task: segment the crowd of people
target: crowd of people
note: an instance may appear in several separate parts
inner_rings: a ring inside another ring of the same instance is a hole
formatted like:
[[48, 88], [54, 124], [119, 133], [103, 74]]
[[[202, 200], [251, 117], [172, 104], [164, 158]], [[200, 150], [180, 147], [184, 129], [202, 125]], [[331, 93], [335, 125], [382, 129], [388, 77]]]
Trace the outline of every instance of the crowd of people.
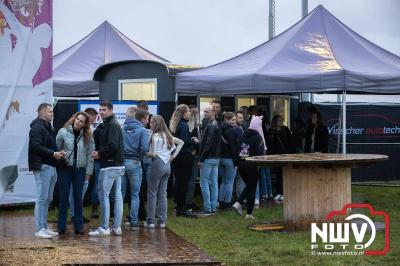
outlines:
[[[51, 123], [53, 119], [53, 110], [51, 104], [43, 103], [38, 107], [38, 118], [32, 122], [29, 137], [29, 167], [35, 176], [37, 196], [34, 212], [37, 238], [49, 238], [66, 233], [68, 208], [69, 206], [75, 234], [84, 234], [83, 199], [91, 178], [94, 185], [90, 198], [92, 205], [92, 217], [99, 218], [97, 205], [100, 204], [100, 224], [98, 228], [89, 232], [89, 236], [121, 235], [123, 224], [123, 201], [127, 200], [129, 207], [125, 228], [135, 230], [143, 226], [147, 228], [165, 228], [167, 220], [167, 196], [168, 180], [172, 178], [176, 216], [187, 217], [205, 217], [213, 215], [219, 210], [232, 209], [249, 220], [253, 218], [253, 209], [258, 207], [261, 200], [269, 199], [279, 201], [283, 200], [282, 173], [281, 168], [256, 168], [244, 159], [250, 156], [310, 152], [328, 152], [328, 132], [317, 109], [312, 110], [307, 125], [299, 118], [294, 121], [292, 130], [285, 126], [282, 116], [276, 114], [269, 125], [267, 111], [255, 106], [242, 107], [236, 112], [221, 112], [221, 102], [215, 98], [211, 105], [204, 107], [204, 119], [200, 120], [199, 109], [195, 106], [178, 104], [167, 126], [162, 116], [149, 114], [147, 102], [142, 101], [135, 107], [128, 108], [125, 121], [121, 126], [113, 113], [113, 104], [108, 101], [101, 102], [99, 112], [92, 108], [74, 114], [55, 136]], [[59, 198], [57, 231], [50, 229], [47, 224], [47, 215], [56, 182], [58, 181]], [[198, 177], [204, 206], [196, 209], [194, 198], [195, 186]], [[276, 176], [274, 193], [271, 184], [271, 174]], [[95, 122], [99, 114], [102, 123]], [[246, 214], [242, 207], [246, 203]], [[113, 216], [112, 227], [109, 217]]]

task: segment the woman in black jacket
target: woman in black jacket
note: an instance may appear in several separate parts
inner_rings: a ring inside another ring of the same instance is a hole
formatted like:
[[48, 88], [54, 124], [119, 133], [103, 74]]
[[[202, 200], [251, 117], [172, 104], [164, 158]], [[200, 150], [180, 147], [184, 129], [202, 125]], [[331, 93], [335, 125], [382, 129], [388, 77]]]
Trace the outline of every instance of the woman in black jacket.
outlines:
[[262, 135], [262, 117], [253, 116], [253, 117], [250, 123], [250, 127], [244, 133], [240, 141], [240, 150], [239, 154], [240, 158], [238, 164], [238, 170], [240, 174], [246, 185], [246, 187], [243, 191], [235, 204], [233, 204], [233, 208], [241, 215], [243, 215], [242, 204], [245, 198], [247, 199], [247, 210], [246, 219], [254, 219], [252, 214], [254, 206], [255, 197], [257, 185], [259, 178], [259, 174], [258, 168], [251, 164], [245, 161], [245, 158], [249, 156], [257, 156], [264, 155], [265, 148], [263, 139]]
[[307, 153], [319, 152], [326, 153], [328, 152], [329, 140], [329, 135], [327, 127], [324, 124], [322, 120], [322, 116], [320, 112], [315, 109], [311, 114], [307, 127], [306, 132], [305, 147], [304, 152]]
[[170, 121], [170, 129], [174, 136], [175, 137], [181, 139], [184, 143], [182, 149], [178, 155], [173, 162], [173, 170], [175, 177], [175, 200], [177, 205], [176, 212], [176, 216], [188, 216], [186, 208], [186, 197], [188, 188], [188, 184], [192, 174], [193, 165], [194, 161], [193, 148], [193, 144], [198, 142], [198, 138], [192, 138], [189, 130], [188, 123], [190, 116], [190, 111], [188, 105], [182, 104], [177, 106], [176, 110], [174, 112]]
[[[283, 125], [283, 118], [279, 115], [275, 115], [271, 122], [271, 127], [268, 131], [267, 138], [267, 151], [269, 155], [280, 154], [285, 154], [293, 152], [292, 138], [291, 131], [287, 127]], [[273, 200], [283, 200], [283, 191], [282, 172], [282, 168], [274, 168], [273, 170], [276, 174], [276, 195]]]
[[241, 130], [237, 128], [236, 123], [236, 117], [234, 113], [230, 112], [224, 112], [223, 116], [224, 120], [221, 125], [221, 155], [218, 172], [221, 178], [221, 182], [219, 192], [219, 205], [221, 209], [230, 208], [231, 206], [232, 195], [234, 179], [236, 175], [236, 169], [239, 158], [237, 150], [238, 150], [238, 146], [237, 142], [241, 135]]
[[[194, 155], [194, 160], [191, 177], [188, 183], [188, 189], [186, 195], [186, 208], [189, 210], [197, 209], [197, 207], [194, 203], [193, 198], [194, 200], [195, 182], [199, 176], [198, 157], [199, 148], [199, 144], [193, 142], [194, 146], [192, 154]], [[196, 139], [200, 140], [200, 118], [198, 108], [194, 105], [189, 105], [190, 113], [190, 118], [188, 124], [190, 134], [192, 139]]]

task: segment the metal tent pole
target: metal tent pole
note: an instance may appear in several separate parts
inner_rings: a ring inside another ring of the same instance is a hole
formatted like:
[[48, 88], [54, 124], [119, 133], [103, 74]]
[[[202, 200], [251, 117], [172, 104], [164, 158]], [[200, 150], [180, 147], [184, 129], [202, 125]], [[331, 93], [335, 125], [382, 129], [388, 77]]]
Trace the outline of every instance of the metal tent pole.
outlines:
[[336, 153], [339, 154], [340, 150], [341, 132], [340, 134], [342, 127], [342, 119], [343, 113], [342, 115], [343, 111], [341, 107], [339, 111], [338, 123], [338, 127], [339, 131], [337, 139]]
[[342, 113], [343, 117], [342, 122], [343, 123], [342, 130], [343, 137], [342, 148], [342, 153], [344, 154], [348, 153], [346, 151], [346, 119], [347, 121], [346, 112], [346, 89], [345, 87], [343, 91], [342, 102]]

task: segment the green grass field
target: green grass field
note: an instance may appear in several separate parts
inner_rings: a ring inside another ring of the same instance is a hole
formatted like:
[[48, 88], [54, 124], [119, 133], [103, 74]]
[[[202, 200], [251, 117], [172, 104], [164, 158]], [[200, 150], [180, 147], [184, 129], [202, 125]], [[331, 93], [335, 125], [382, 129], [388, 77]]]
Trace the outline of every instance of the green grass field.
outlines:
[[[390, 239], [391, 243], [391, 251], [385, 256], [312, 256], [310, 250], [310, 231], [302, 232], [276, 232], [270, 233], [254, 232], [247, 229], [247, 224], [267, 221], [281, 220], [283, 216], [283, 208], [279, 206], [255, 210], [256, 221], [248, 221], [231, 211], [224, 211], [212, 217], [199, 219], [169, 218], [168, 227], [175, 232], [198, 246], [227, 265], [400, 265], [400, 250], [399, 246], [400, 240], [400, 225], [398, 221], [400, 217], [400, 187], [378, 187], [352, 186], [353, 202], [370, 203], [377, 210], [383, 210], [389, 213], [391, 221]], [[383, 232], [378, 232], [375, 245], [379, 250], [383, 245]]]

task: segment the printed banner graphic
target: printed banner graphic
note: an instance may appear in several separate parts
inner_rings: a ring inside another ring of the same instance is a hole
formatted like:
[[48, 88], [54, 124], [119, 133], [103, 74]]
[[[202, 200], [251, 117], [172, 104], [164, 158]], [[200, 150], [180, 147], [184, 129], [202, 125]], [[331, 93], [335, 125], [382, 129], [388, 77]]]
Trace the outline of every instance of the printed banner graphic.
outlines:
[[40, 103], [45, 102], [52, 103], [52, 0], [0, 0], [0, 138], [0, 205], [30, 202], [35, 201], [35, 184], [33, 175], [28, 170], [27, 156], [28, 138], [31, 121], [37, 116], [37, 108]]

